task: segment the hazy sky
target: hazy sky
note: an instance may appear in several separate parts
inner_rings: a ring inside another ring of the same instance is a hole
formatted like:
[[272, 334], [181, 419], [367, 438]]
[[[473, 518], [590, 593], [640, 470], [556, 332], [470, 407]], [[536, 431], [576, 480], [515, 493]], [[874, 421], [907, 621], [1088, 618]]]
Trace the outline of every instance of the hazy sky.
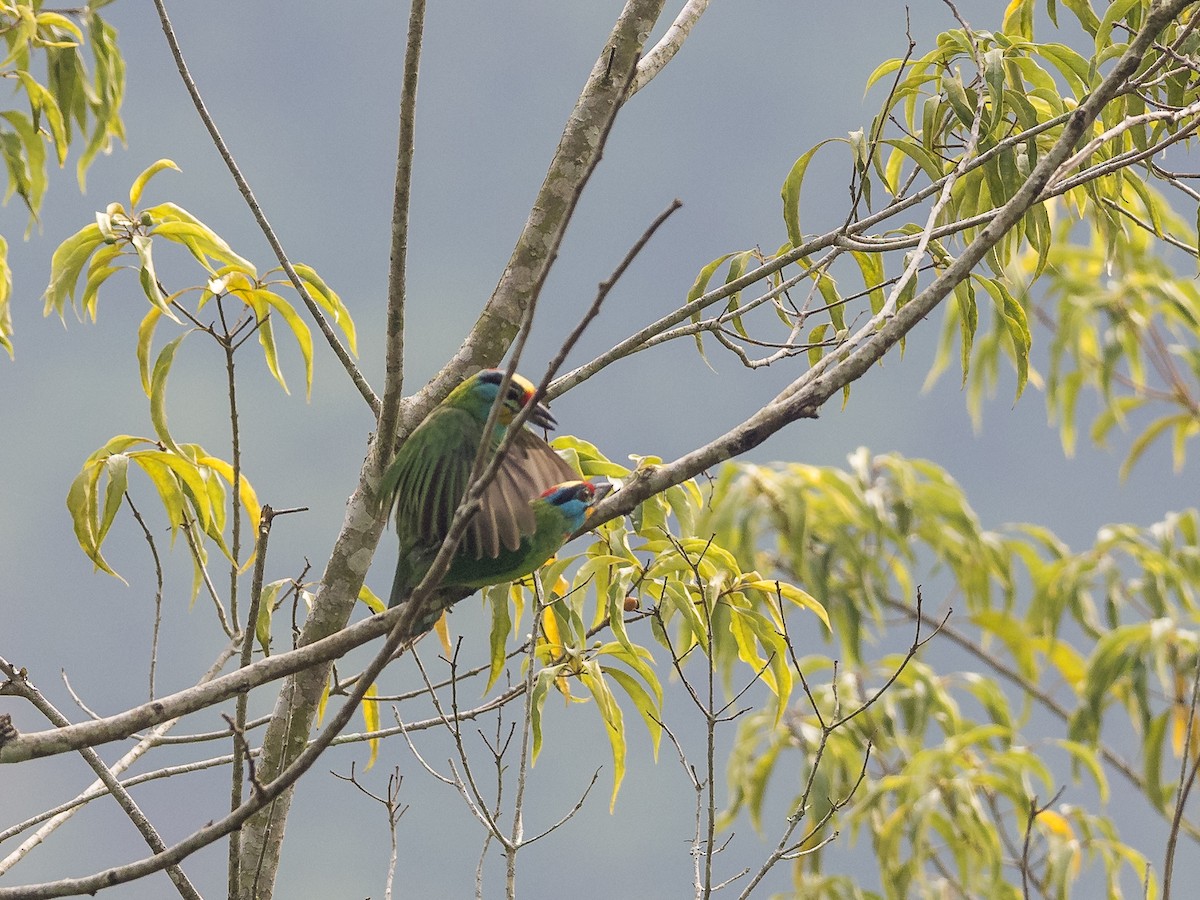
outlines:
[[[63, 498], [85, 457], [114, 434], [152, 432], [134, 358], [134, 329], [146, 306], [132, 276], [102, 292], [98, 325], [42, 319], [40, 298], [53, 248], [112, 200], [124, 198], [135, 175], [160, 156], [173, 158], [184, 171], [159, 174], [145, 199], [175, 201], [214, 227], [242, 254], [267, 269], [273, 260], [185, 96], [150, 4], [120, 0], [104, 11], [119, 29], [128, 66], [127, 147], [96, 161], [81, 199], [68, 171], [57, 174], [33, 240], [20, 242], [25, 223], [19, 202], [0, 210], [15, 275], [16, 362], [0, 359], [0, 654], [20, 665], [68, 716], [81, 717], [59, 680], [60, 668], [101, 715], [145, 699], [153, 586], [143, 539], [123, 517], [107, 556], [131, 585], [92, 572], [73, 537]], [[680, 303], [700, 267], [723, 252], [784, 242], [778, 190], [793, 160], [818, 141], [868, 125], [879, 98], [863, 99], [864, 80], [879, 61], [904, 52], [905, 8], [898, 2], [716, 1], [679, 57], [624, 109], [549, 281], [524, 371], [535, 376], [602, 280], [654, 216], [677, 197], [685, 203], [630, 270], [570, 363], [577, 364]], [[168, 5], [195, 77], [242, 168], [292, 257], [313, 265], [341, 294], [358, 323], [362, 370], [377, 388], [382, 385], [382, 330], [405, 3], [176, 2]], [[569, 111], [621, 5], [617, 2], [452, 2], [431, 3], [421, 74], [410, 265], [407, 374], [414, 389], [453, 351], [500, 275]], [[846, 410], [830, 403], [817, 421], [797, 423], [755, 452], [753, 459], [839, 464], [859, 445], [933, 459], [964, 485], [985, 526], [1036, 520], [1080, 548], [1107, 522], [1151, 523], [1169, 509], [1195, 504], [1195, 465], [1172, 477], [1165, 449], [1151, 451], [1124, 485], [1116, 477], [1125, 442], [1066, 461], [1035, 389], [1014, 407], [1007, 378], [974, 435], [953, 370], [931, 393], [919, 394], [938, 325], [933, 323], [856, 385]], [[520, 877], [525, 897], [677, 897], [689, 882], [690, 790], [669, 750], [651, 767], [642, 727], [630, 718], [630, 768], [617, 817], [607, 815], [608, 749], [591, 710], [550, 710], [550, 738], [535, 773], [535, 815], [543, 825], [569, 809], [596, 766], [606, 766], [593, 797], [575, 824], [529, 851]], [[283, 396], [252, 349], [242, 366], [244, 453], [261, 500], [313, 510], [276, 526], [269, 579], [297, 574], [306, 556], [319, 574], [365, 450], [371, 422], [365, 406], [322, 345], [311, 404], [305, 406], [297, 355], [283, 356], [294, 394]], [[618, 460], [633, 452], [673, 457], [725, 430], [796, 375], [798, 363], [751, 375], [713, 348], [708, 369], [688, 341], [618, 366], [554, 404], [563, 431], [584, 435]], [[345, 772], [364, 749], [336, 751], [303, 782], [290, 823], [279, 897], [381, 897], [387, 854], [383, 812], [323, 770]], [[454, 792], [421, 773], [401, 740], [391, 740], [371, 777], [377, 790], [394, 764], [406, 774], [400, 874], [408, 898], [469, 896], [481, 838]], [[145, 848], [124, 818], [98, 802], [0, 884], [76, 875], [144, 855]], [[185, 345], [168, 393], [173, 433], [228, 455], [222, 374], [214, 350], [193, 336]], [[215, 657], [222, 639], [203, 600], [188, 612], [183, 554], [175, 552], [164, 623], [159, 692], [182, 688]], [[224, 769], [169, 788], [161, 781], [136, 794], [170, 843], [220, 813], [228, 790]], [[90, 771], [71, 758], [0, 769], [5, 822], [61, 801], [91, 781]], [[822, 231], [844, 219], [848, 161], [833, 150], [804, 186], [805, 228]], [[953, 21], [943, 4], [923, 2], [910, 12], [919, 54]], [[223, 844], [184, 865], [203, 892], [223, 894]], [[728, 873], [761, 858], [763, 849], [745, 824], [721, 866]], [[998, 28], [1000, 3], [958, 3], [975, 28]], [[395, 552], [388, 534], [367, 582], [386, 593]], [[103, 896], [156, 899], [166, 894], [162, 877]], [[29, 708], [2, 701], [24, 731], [43, 727]], [[453, 619], [464, 633], [479, 623], [474, 600]], [[443, 764], [447, 748], [427, 738], [429, 759]], [[197, 718], [188, 731], [219, 727], [214, 714]], [[780, 772], [780, 801], [794, 789]], [[410, 668], [388, 676], [410, 683]]]

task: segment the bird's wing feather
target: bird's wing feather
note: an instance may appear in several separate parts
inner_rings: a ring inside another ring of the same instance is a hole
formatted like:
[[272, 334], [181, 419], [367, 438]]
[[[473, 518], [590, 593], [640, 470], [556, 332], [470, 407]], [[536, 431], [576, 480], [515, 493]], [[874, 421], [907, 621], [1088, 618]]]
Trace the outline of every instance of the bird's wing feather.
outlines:
[[476, 558], [498, 556], [502, 548], [514, 551], [520, 547], [522, 538], [533, 534], [537, 525], [530, 503], [551, 487], [562, 482], [579, 479], [579, 475], [541, 438], [529, 430], [523, 429], [514, 439], [504, 461], [483, 497], [483, 509], [488, 514], [475, 516], [463, 545]]
[[396, 529], [402, 544], [435, 546], [444, 538], [463, 490], [463, 485], [478, 445], [482, 429], [470, 414], [452, 407], [438, 407], [403, 445], [381, 482], [381, 496], [389, 506], [394, 504]]
[[[436, 548], [447, 534], [455, 510], [465, 491], [467, 478], [483, 431], [477, 420], [464, 410], [444, 406], [436, 409], [402, 446], [381, 482], [380, 495], [385, 504], [395, 507], [395, 525], [402, 547]], [[484, 493], [481, 509], [469, 524], [460, 549], [474, 558], [496, 558], [504, 548], [513, 551], [520, 547], [522, 537], [533, 535], [537, 525], [530, 503], [549, 488], [562, 482], [576, 479], [580, 476], [537, 435], [524, 428], [514, 440], [496, 476]]]

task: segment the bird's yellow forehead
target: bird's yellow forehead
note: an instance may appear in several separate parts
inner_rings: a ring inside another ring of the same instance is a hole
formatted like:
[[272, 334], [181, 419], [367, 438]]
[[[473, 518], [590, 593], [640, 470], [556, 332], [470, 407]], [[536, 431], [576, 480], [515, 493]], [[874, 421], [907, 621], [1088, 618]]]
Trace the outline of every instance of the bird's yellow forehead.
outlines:
[[529, 381], [521, 375], [514, 373], [511, 380], [512, 385], [519, 388], [527, 397], [533, 394], [535, 390], [535, 386]]

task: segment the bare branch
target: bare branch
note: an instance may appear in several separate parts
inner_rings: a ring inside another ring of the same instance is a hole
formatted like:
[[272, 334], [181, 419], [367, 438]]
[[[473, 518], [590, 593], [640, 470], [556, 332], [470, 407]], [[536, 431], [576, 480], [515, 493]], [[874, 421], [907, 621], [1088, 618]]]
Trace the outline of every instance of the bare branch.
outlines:
[[157, 663], [157, 655], [163, 594], [163, 573], [161, 563], [153, 537], [150, 531], [133, 502], [131, 496], [126, 492], [125, 499], [148, 544], [154, 565], [156, 578], [155, 615], [152, 634], [151, 655], [149, 670], [149, 699], [153, 699], [155, 691], [155, 679]]
[[629, 97], [646, 86], [671, 60], [682, 47], [694, 26], [705, 12], [709, 4], [709, 0], [688, 0], [664, 35], [638, 63], [635, 76], [629, 90]]
[[423, 39], [426, 0], [412, 0], [404, 60], [404, 72], [401, 95], [399, 131], [391, 232], [392, 239], [387, 294], [386, 346], [385, 359], [385, 388], [378, 426], [378, 440], [387, 448], [394, 442], [403, 387], [404, 335], [407, 284], [406, 273], [412, 174], [413, 168], [416, 102], [421, 48]]
[[[157, 831], [149, 821], [128, 792], [118, 781], [115, 775], [92, 748], [86, 747], [80, 750], [81, 755], [133, 823], [149, 847], [156, 853], [161, 853], [166, 847]], [[23, 672], [19, 673], [6, 663], [0, 662], [0, 673], [4, 674], [14, 689], [13, 693], [28, 701], [44, 715], [51, 723], [60, 728], [69, 726], [70, 722], [44, 697]], [[163, 866], [179, 894], [186, 900], [203, 900], [177, 862], [167, 866]]]
[[294, 269], [292, 264], [222, 137], [206, 107], [190, 72], [165, 8], [164, 0], [154, 0], [162, 28], [175, 60], [177, 68], [198, 113], [220, 155], [225, 163], [256, 221], [292, 284], [345, 370], [375, 415], [379, 416], [380, 402], [332, 328]]
[[1200, 763], [1200, 755], [1194, 745], [1197, 710], [1200, 705], [1200, 656], [1197, 656], [1189, 705], [1180, 771], [1180, 779], [1165, 852], [1163, 876], [1163, 900], [1170, 900], [1176, 846], [1183, 821], [1184, 808], [1191, 789], [1194, 785]]

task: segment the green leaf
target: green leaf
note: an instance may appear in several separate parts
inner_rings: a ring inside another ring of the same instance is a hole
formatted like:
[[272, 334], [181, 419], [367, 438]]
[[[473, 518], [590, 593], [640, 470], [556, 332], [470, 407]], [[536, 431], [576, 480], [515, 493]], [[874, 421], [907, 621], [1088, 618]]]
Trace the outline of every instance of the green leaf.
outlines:
[[357, 356], [357, 341], [355, 324], [347, 309], [339, 296], [317, 273], [312, 267], [302, 264], [295, 264], [293, 269], [308, 289], [314, 300], [323, 308], [333, 316], [333, 322], [344, 332], [351, 353]]
[[258, 326], [258, 340], [264, 351], [264, 358], [270, 373], [286, 392], [290, 393], [283, 375], [279, 367], [278, 354], [270, 313], [270, 306], [263, 295], [269, 292], [257, 289], [230, 291], [241, 299], [253, 310]]
[[292, 584], [291, 579], [281, 579], [262, 586], [261, 591], [258, 612], [255, 628], [256, 639], [265, 656], [270, 656], [271, 625], [275, 604], [280, 592]]
[[1114, 26], [1127, 17], [1133, 8], [1141, 5], [1142, 0], [1113, 0], [1106, 10], [1095, 33], [1095, 45], [1097, 54], [1108, 48]]
[[1074, 761], [1082, 765], [1089, 772], [1096, 787], [1100, 802], [1106, 805], [1109, 801], [1109, 788], [1103, 765], [1095, 748], [1077, 742], [1064, 739], [1057, 739], [1053, 742], [1068, 752]]
[[0, 234], [0, 346], [4, 347], [12, 360], [13, 356], [13, 346], [10, 340], [13, 330], [9, 303], [12, 285], [12, 274], [7, 262], [8, 248], [7, 241]]
[[625, 772], [626, 746], [622, 713], [614, 698], [601, 670], [595, 660], [585, 660], [579, 675], [580, 681], [592, 695], [608, 736], [614, 765], [613, 790], [610, 802], [610, 812], [614, 809], [616, 800]]
[[84, 289], [79, 299], [79, 307], [84, 315], [90, 318], [93, 324], [97, 319], [98, 292], [103, 283], [114, 274], [120, 271], [120, 267], [107, 264], [121, 256], [122, 249], [119, 244], [113, 243], [97, 250], [91, 258]]
[[184, 332], [167, 344], [159, 354], [151, 374], [149, 395], [151, 420], [156, 434], [165, 446], [178, 452], [178, 448], [169, 432], [165, 408], [167, 379], [178, 347], [190, 332]]
[[[1151, 444], [1165, 432], [1172, 427], [1195, 428], [1195, 421], [1190, 414], [1182, 413], [1173, 415], [1164, 416], [1151, 423], [1135, 440], [1131, 445], [1128, 455], [1120, 467], [1119, 476], [1122, 481], [1127, 479], [1134, 466]], [[1177, 473], [1179, 468], [1177, 454], [1176, 463], [1176, 469]]]
[[90, 460], [75, 478], [68, 491], [66, 503], [71, 518], [77, 541], [84, 552], [97, 568], [117, 578], [121, 578], [109, 565], [102, 555], [96, 533], [97, 525], [97, 483], [103, 468], [103, 464]]
[[[143, 450], [130, 455], [151, 477], [162, 494], [165, 488], [174, 496], [169, 502], [167, 496], [162, 497], [170, 512], [177, 510], [181, 513], [183, 500], [187, 501], [195, 512], [198, 526], [216, 540], [220, 539], [219, 533], [214, 534], [212, 530], [214, 515], [204, 477], [196, 463], [178, 451]], [[180, 519], [171, 516], [172, 524], [178, 524]], [[151, 466], [159, 470], [153, 473], [149, 470]], [[167, 477], [165, 473], [169, 473], [173, 478]]]
[[144, 392], [151, 397], [151, 370], [149, 360], [155, 330], [162, 313], [158, 307], [152, 307], [139, 325], [137, 347], [136, 351], [139, 367], [139, 372]]
[[978, 277], [980, 281], [991, 296], [997, 308], [1001, 312], [1007, 331], [1012, 343], [1017, 373], [1017, 386], [1015, 399], [1019, 399], [1028, 381], [1028, 364], [1032, 338], [1024, 309], [1001, 282], [987, 277]]
[[962, 387], [967, 384], [971, 353], [978, 323], [978, 312], [972, 280], [968, 278], [958, 283], [953, 290], [958, 309], [959, 315], [961, 345], [960, 362], [962, 373]]
[[[306, 399], [311, 399], [311, 392], [313, 369], [313, 345], [310, 331], [291, 306], [283, 298], [272, 292], [258, 289], [254, 294], [277, 312], [292, 331], [301, 352], [305, 367]], [[281, 374], [277, 374], [277, 379], [286, 392], [287, 388]]]
[[507, 661], [506, 657], [507, 639], [512, 626], [509, 608], [509, 593], [507, 583], [487, 588], [484, 595], [486, 602], [490, 604], [492, 612], [489, 643], [490, 649], [490, 669], [487, 683], [484, 691], [485, 695], [489, 692], [504, 669]]
[[662, 731], [661, 719], [662, 715], [661, 707], [640, 684], [628, 673], [615, 667], [601, 665], [600, 670], [621, 687], [630, 698], [645, 723], [651, 738], [655, 762], [657, 762], [658, 753]]
[[103, 463], [103, 470], [108, 479], [106, 489], [103, 515], [96, 530], [95, 541], [97, 546], [103, 543], [119, 509], [127, 488], [128, 456], [122, 453], [116, 453], [107, 457]]
[[971, 128], [974, 124], [975, 114], [975, 107], [964, 86], [960, 73], [956, 69], [952, 72], [948, 70], [942, 74], [940, 81], [942, 92], [962, 125], [967, 128]]
[[148, 300], [164, 314], [178, 324], [183, 324], [173, 313], [159, 283], [152, 257], [152, 237], [142, 234], [135, 234], [130, 238], [139, 258], [139, 281]]
[[[727, 260], [736, 255], [735, 253], [727, 253], [713, 260], [701, 269], [687, 295], [685, 302], [689, 304], [697, 300], [707, 292], [708, 285], [713, 275]], [[702, 333], [698, 332], [694, 335], [698, 351], [703, 359], [707, 362], [704, 351]], [[693, 323], [699, 322], [701, 317], [701, 311], [697, 310], [690, 318]]]
[[877, 314], [883, 307], [886, 300], [882, 286], [885, 279], [882, 259], [879, 254], [860, 251], [851, 251], [851, 254], [858, 266], [862, 275], [864, 287], [869, 293], [872, 312]]
[[163, 158], [158, 160], [140, 173], [131, 186], [129, 194], [129, 203], [131, 212], [137, 208], [146, 185], [153, 176], [164, 169], [168, 168], [177, 171], [181, 171], [177, 165], [170, 159]]
[[1034, 4], [1033, 0], [1010, 0], [1003, 17], [1002, 31], [1007, 35], [1018, 37], [1028, 40], [1033, 40], [1033, 22]]
[[798, 247], [804, 242], [799, 219], [799, 204], [802, 184], [807, 169], [817, 150], [835, 139], [828, 139], [819, 143], [804, 154], [794, 163], [781, 188], [781, 197], [783, 205], [783, 216], [789, 240], [793, 247]]
[[48, 315], [54, 310], [65, 321], [64, 310], [69, 300], [73, 301], [75, 288], [80, 273], [91, 254], [104, 242], [99, 226], [92, 222], [60, 244], [52, 256], [50, 282], [44, 294], [45, 302], [44, 315]]
[[60, 167], [65, 161], [68, 148], [65, 126], [61, 111], [53, 95], [27, 72], [18, 69], [15, 73], [28, 94], [35, 124], [37, 123], [39, 116], [44, 115], [49, 126]]
[[530, 721], [532, 737], [532, 758], [536, 761], [541, 749], [543, 740], [542, 725], [542, 715], [549, 688], [554, 682], [565, 670], [565, 663], [547, 667], [537, 673], [530, 699]]
[[878, 80], [900, 69], [907, 62], [901, 58], [892, 58], [879, 65], [871, 74], [867, 80], [864, 95], [871, 89]]
[[[251, 483], [243, 470], [239, 478], [239, 499], [246, 514], [246, 518], [254, 530], [255, 540], [257, 540], [257, 529], [261, 519], [261, 507]], [[213, 470], [232, 487], [234, 478], [232, 465], [222, 459], [201, 453], [196, 456], [194, 462], [198, 466]], [[246, 559], [245, 565], [249, 565], [253, 557]]]
[[920, 143], [909, 138], [899, 139], [886, 138], [880, 142], [892, 147], [897, 151], [913, 160], [931, 181], [937, 181], [945, 174], [943, 168], [944, 164], [940, 158]]
[[807, 592], [791, 584], [779, 581], [756, 580], [747, 582], [743, 586], [748, 589], [758, 590], [771, 596], [779, 595], [793, 604], [816, 614], [828, 630], [832, 631], [828, 614], [824, 606]]
[[1003, 63], [1004, 51], [997, 46], [984, 52], [984, 78], [987, 88], [992, 111], [993, 119], [998, 120], [1002, 115], [1004, 107], [1005, 75]]
[[[257, 277], [255, 268], [250, 262], [234, 252], [225, 241], [200, 220], [184, 209], [173, 203], [168, 202], [145, 208], [141, 214], [152, 221], [154, 234], [185, 246], [200, 263], [212, 273], [212, 267], [208, 261], [208, 256], [253, 280]], [[226, 270], [222, 269], [213, 274], [221, 274]]]
[[[375, 732], [380, 730], [380, 719], [377, 684], [373, 683], [365, 691], [361, 705], [366, 732]], [[369, 770], [376, 763], [381, 739], [377, 737], [369, 738], [370, 754], [365, 770]]]

